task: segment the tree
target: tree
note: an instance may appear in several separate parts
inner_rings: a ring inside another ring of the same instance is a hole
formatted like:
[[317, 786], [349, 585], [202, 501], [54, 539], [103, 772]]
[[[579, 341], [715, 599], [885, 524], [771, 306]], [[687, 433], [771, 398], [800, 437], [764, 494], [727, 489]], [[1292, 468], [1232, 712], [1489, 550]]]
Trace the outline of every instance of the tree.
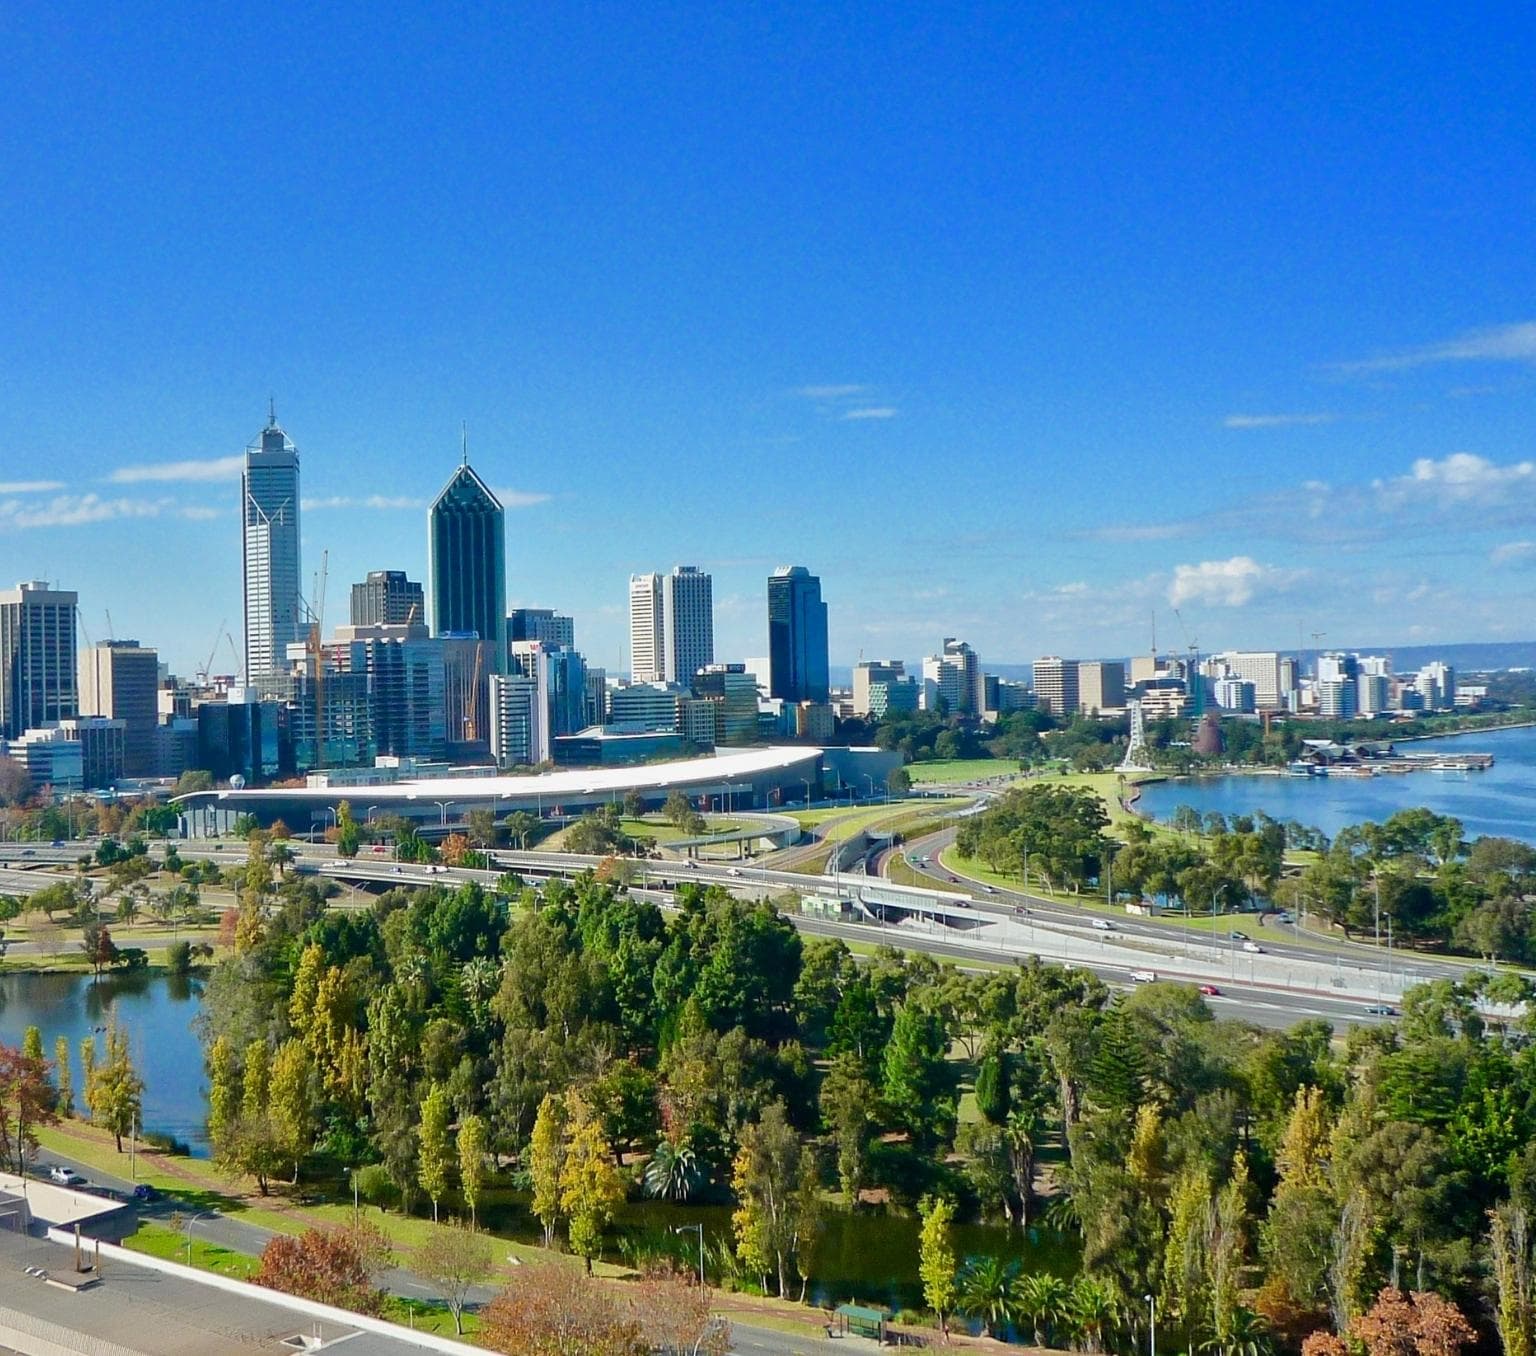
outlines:
[[664, 1137], [659, 1139], [644, 1169], [642, 1183], [646, 1195], [658, 1199], [685, 1201], [692, 1195], [702, 1176], [696, 1154], [690, 1145]]
[[470, 1224], [473, 1229], [477, 1220], [477, 1208], [486, 1174], [486, 1158], [489, 1148], [489, 1136], [487, 1124], [483, 1117], [473, 1114], [462, 1118], [456, 1138], [456, 1145], [461, 1191], [464, 1201], [470, 1212]]
[[41, 1053], [40, 1032], [35, 1040], [27, 1039], [22, 1049], [0, 1044], [0, 1158], [12, 1172], [23, 1173], [26, 1161], [37, 1151], [36, 1126], [57, 1123], [57, 1096], [48, 1065]]
[[664, 802], [662, 813], [664, 819], [670, 824], [685, 831], [696, 815], [687, 795], [680, 790], [672, 790]]
[[557, 1223], [563, 1217], [560, 1186], [565, 1158], [566, 1110], [564, 1099], [552, 1093], [545, 1095], [540, 1104], [534, 1123], [526, 1157], [532, 1188], [532, 1210], [543, 1226], [545, 1248], [552, 1248]]
[[942, 1335], [948, 1337], [947, 1319], [957, 1300], [956, 1274], [957, 1264], [953, 1241], [954, 1203], [949, 1199], [929, 1197], [920, 1202], [919, 1211], [922, 1220], [919, 1241], [919, 1274], [922, 1281], [925, 1301], [938, 1316]]
[[297, 1184], [300, 1162], [313, 1145], [316, 1100], [313, 1069], [302, 1041], [291, 1038], [280, 1046], [272, 1059], [269, 1080], [268, 1114], [276, 1143], [292, 1165], [292, 1182]]
[[527, 811], [515, 811], [506, 816], [503, 822], [510, 839], [516, 842], [520, 850], [526, 849], [528, 839], [539, 827], [539, 819]]
[[122, 1137], [138, 1124], [141, 1114], [143, 1083], [131, 1060], [127, 1035], [114, 1020], [108, 1026], [105, 1061], [93, 1068], [86, 1087], [86, 1100], [94, 1123], [110, 1131], [114, 1136], [117, 1152], [122, 1153]]
[[788, 1277], [810, 1245], [819, 1221], [818, 1181], [813, 1151], [801, 1144], [780, 1100], [767, 1106], [758, 1121], [744, 1128], [733, 1167], [733, 1187], [739, 1203], [732, 1217], [739, 1257], [762, 1274], [775, 1270], [780, 1297], [788, 1296]]
[[571, 1247], [584, 1259], [587, 1273], [591, 1273], [593, 1259], [600, 1254], [603, 1232], [627, 1194], [624, 1181], [615, 1164], [612, 1147], [603, 1134], [601, 1123], [590, 1107], [578, 1096], [571, 1094], [567, 1099], [570, 1106], [570, 1135], [560, 1173], [560, 1206], [568, 1218]]
[[281, 1234], [274, 1235], [263, 1250], [258, 1271], [251, 1277], [255, 1283], [300, 1297], [366, 1314], [380, 1314], [386, 1297], [377, 1284], [376, 1276], [390, 1264], [391, 1252], [387, 1238], [375, 1227], [366, 1223], [346, 1228], [310, 1228], [297, 1237]]
[[1455, 1305], [1433, 1293], [1414, 1293], [1411, 1297], [1389, 1286], [1380, 1291], [1371, 1309], [1353, 1320], [1349, 1327], [1349, 1335], [1364, 1347], [1369, 1356], [1456, 1356], [1460, 1349], [1475, 1340], [1475, 1333]]
[[210, 1141], [216, 1157], [221, 1153], [238, 1121], [240, 1113], [240, 1083], [233, 1043], [227, 1035], [221, 1035], [215, 1041], [209, 1053], [210, 1086], [208, 1108], [208, 1128]]
[[1002, 1125], [1008, 1119], [1009, 1101], [1008, 1069], [1005, 1055], [998, 1053], [992, 1053], [983, 1058], [977, 1071], [974, 1087], [977, 1108], [983, 1118], [995, 1125]]
[[493, 1299], [485, 1311], [476, 1338], [489, 1349], [513, 1356], [640, 1356], [649, 1349], [642, 1340], [639, 1324], [617, 1297], [575, 1269], [566, 1266], [548, 1265], [520, 1268], [515, 1278]]
[[823, 1120], [830, 1129], [835, 1147], [839, 1184], [848, 1208], [856, 1207], [867, 1176], [868, 1145], [873, 1126], [877, 1092], [865, 1075], [862, 1061], [851, 1050], [836, 1056], [820, 1090], [820, 1106]]
[[73, 1083], [71, 1069], [70, 1041], [67, 1036], [59, 1035], [55, 1042], [54, 1069], [54, 1079], [58, 1094], [57, 1109], [61, 1116], [73, 1115]]
[[439, 1201], [446, 1192], [453, 1154], [450, 1133], [451, 1109], [446, 1091], [440, 1083], [434, 1083], [421, 1104], [419, 1129], [418, 1170], [421, 1187], [431, 1201], [434, 1223], [438, 1220]]
[[941, 1016], [916, 1001], [910, 1000], [899, 1008], [883, 1058], [882, 1097], [893, 1120], [907, 1131], [913, 1143], [921, 1147], [931, 1147], [952, 1138], [956, 1110], [952, 1090], [951, 1071], [947, 1062], [947, 1039]]
[[1013, 1294], [1018, 1316], [1030, 1320], [1035, 1346], [1046, 1347], [1049, 1330], [1066, 1316], [1069, 1294], [1067, 1284], [1059, 1277], [1047, 1272], [1020, 1275], [1014, 1282]]
[[1536, 1294], [1533, 1285], [1532, 1253], [1525, 1210], [1517, 1205], [1507, 1203], [1489, 1212], [1491, 1224], [1489, 1251], [1496, 1292], [1495, 1318], [1504, 1356], [1531, 1356], [1536, 1349]]
[[491, 1274], [494, 1258], [489, 1237], [466, 1226], [452, 1225], [434, 1230], [412, 1256], [415, 1270], [434, 1287], [454, 1317], [456, 1335], [463, 1336], [463, 1311], [471, 1291]]
[[354, 818], [350, 801], [343, 800], [338, 805], [336, 811], [336, 840], [335, 844], [337, 855], [343, 858], [354, 858], [359, 850], [361, 836], [359, 828]]
[[1016, 1263], [996, 1256], [982, 1255], [967, 1258], [959, 1273], [957, 1287], [957, 1303], [964, 1312], [981, 1320], [987, 1334], [996, 1337], [1013, 1321], [1018, 1311], [1015, 1284], [1018, 1268]]
[[711, 1313], [712, 1292], [673, 1272], [642, 1277], [631, 1303], [631, 1311], [639, 1326], [642, 1339], [648, 1350], [661, 1356], [726, 1356], [732, 1347], [730, 1324]]
[[118, 959], [118, 950], [106, 925], [91, 920], [84, 926], [80, 947], [92, 967], [94, 976], [99, 979], [103, 970], [111, 966]]

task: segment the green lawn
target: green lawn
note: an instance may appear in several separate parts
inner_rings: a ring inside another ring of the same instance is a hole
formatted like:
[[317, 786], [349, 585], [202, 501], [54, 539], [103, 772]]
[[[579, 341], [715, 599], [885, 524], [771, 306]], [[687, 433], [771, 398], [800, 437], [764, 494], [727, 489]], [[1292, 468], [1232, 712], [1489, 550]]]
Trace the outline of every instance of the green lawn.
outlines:
[[802, 820], [802, 827], [824, 827], [823, 839], [828, 842], [842, 842], [869, 828], [892, 827], [900, 829], [903, 825], [937, 817], [971, 803], [970, 798], [962, 797], [900, 801], [888, 804], [838, 811], [832, 814], [812, 813], [818, 817], [814, 825], [804, 823], [807, 817], [796, 813], [795, 818]]
[[1022, 776], [1016, 759], [952, 759], [915, 762], [907, 765], [905, 769], [914, 784], [949, 783], [990, 780], [998, 777], [1009, 778]]
[[[660, 845], [694, 835], [686, 834], [673, 825], [656, 816], [637, 819], [625, 817], [620, 820], [620, 831], [632, 837], [650, 837]], [[748, 823], [719, 816], [705, 816], [707, 834], [732, 832], [749, 827]], [[557, 852], [563, 850], [566, 837], [574, 824], [552, 834], [541, 846], [545, 850]]]
[[240, 1280], [248, 1280], [258, 1267], [258, 1259], [232, 1250], [199, 1237], [195, 1228], [188, 1233], [175, 1230], [167, 1225], [155, 1222], [140, 1223], [136, 1232], [125, 1240], [123, 1246], [130, 1250], [159, 1258], [192, 1265], [197, 1268], [231, 1276]]

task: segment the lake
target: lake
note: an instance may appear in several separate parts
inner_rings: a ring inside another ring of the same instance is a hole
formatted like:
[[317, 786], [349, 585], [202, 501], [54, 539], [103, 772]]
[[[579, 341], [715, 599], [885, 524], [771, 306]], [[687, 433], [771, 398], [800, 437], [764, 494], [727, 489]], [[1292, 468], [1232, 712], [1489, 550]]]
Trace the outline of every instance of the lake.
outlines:
[[1180, 805], [1231, 815], [1264, 811], [1279, 820], [1294, 820], [1322, 830], [1331, 837], [1343, 826], [1368, 820], [1380, 822], [1398, 810], [1420, 806], [1461, 819], [1469, 837], [1496, 835], [1536, 842], [1536, 727], [1483, 732], [1407, 743], [1403, 746], [1415, 752], [1489, 752], [1495, 756], [1494, 766], [1484, 771], [1445, 773], [1428, 771], [1364, 778], [1330, 777], [1318, 778], [1240, 774], [1162, 781], [1144, 786], [1137, 809], [1165, 821]]
[[57, 1036], [69, 1037], [76, 1104], [81, 1098], [80, 1040], [94, 1034], [99, 1051], [104, 1045], [106, 1025], [113, 1016], [128, 1034], [133, 1058], [145, 1081], [143, 1116], [145, 1130], [171, 1135], [189, 1145], [198, 1157], [208, 1153], [205, 1119], [205, 1088], [202, 1049], [190, 1025], [200, 1009], [201, 982], [196, 979], [177, 979], [161, 975], [111, 975], [97, 981], [80, 973], [30, 974], [0, 974], [0, 1041], [19, 1047], [29, 1024], [41, 1028], [45, 1056], [51, 1061]]

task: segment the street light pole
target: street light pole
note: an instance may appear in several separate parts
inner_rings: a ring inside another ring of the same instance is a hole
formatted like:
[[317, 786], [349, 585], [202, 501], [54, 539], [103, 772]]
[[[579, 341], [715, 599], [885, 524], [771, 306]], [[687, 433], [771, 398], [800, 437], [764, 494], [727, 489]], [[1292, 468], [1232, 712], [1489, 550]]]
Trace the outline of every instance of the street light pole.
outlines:
[[1149, 1356], [1156, 1356], [1156, 1331], [1155, 1327], [1156, 1317], [1156, 1301], [1155, 1296], [1148, 1294], [1143, 1297], [1149, 1308]]
[[675, 1226], [673, 1232], [680, 1235], [689, 1231], [697, 1231], [699, 1242], [699, 1283], [702, 1291], [705, 1285], [704, 1242], [703, 1228], [701, 1223], [680, 1226]]

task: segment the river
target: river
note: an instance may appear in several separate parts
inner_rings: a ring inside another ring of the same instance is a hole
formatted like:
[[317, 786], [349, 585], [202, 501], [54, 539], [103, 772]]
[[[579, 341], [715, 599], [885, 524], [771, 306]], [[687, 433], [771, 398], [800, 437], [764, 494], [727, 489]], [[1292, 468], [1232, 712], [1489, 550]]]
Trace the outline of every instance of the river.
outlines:
[[1496, 835], [1536, 842], [1536, 728], [1512, 728], [1418, 741], [1403, 745], [1414, 752], [1490, 752], [1496, 761], [1488, 770], [1467, 772], [1418, 772], [1370, 777], [1298, 777], [1250, 774], [1174, 779], [1144, 785], [1137, 809], [1158, 819], [1167, 819], [1181, 805], [1189, 805], [1203, 814], [1215, 810], [1230, 816], [1262, 810], [1280, 820], [1295, 820], [1334, 836], [1343, 826], [1368, 820], [1380, 822], [1398, 810], [1421, 806], [1462, 820], [1468, 837]]

